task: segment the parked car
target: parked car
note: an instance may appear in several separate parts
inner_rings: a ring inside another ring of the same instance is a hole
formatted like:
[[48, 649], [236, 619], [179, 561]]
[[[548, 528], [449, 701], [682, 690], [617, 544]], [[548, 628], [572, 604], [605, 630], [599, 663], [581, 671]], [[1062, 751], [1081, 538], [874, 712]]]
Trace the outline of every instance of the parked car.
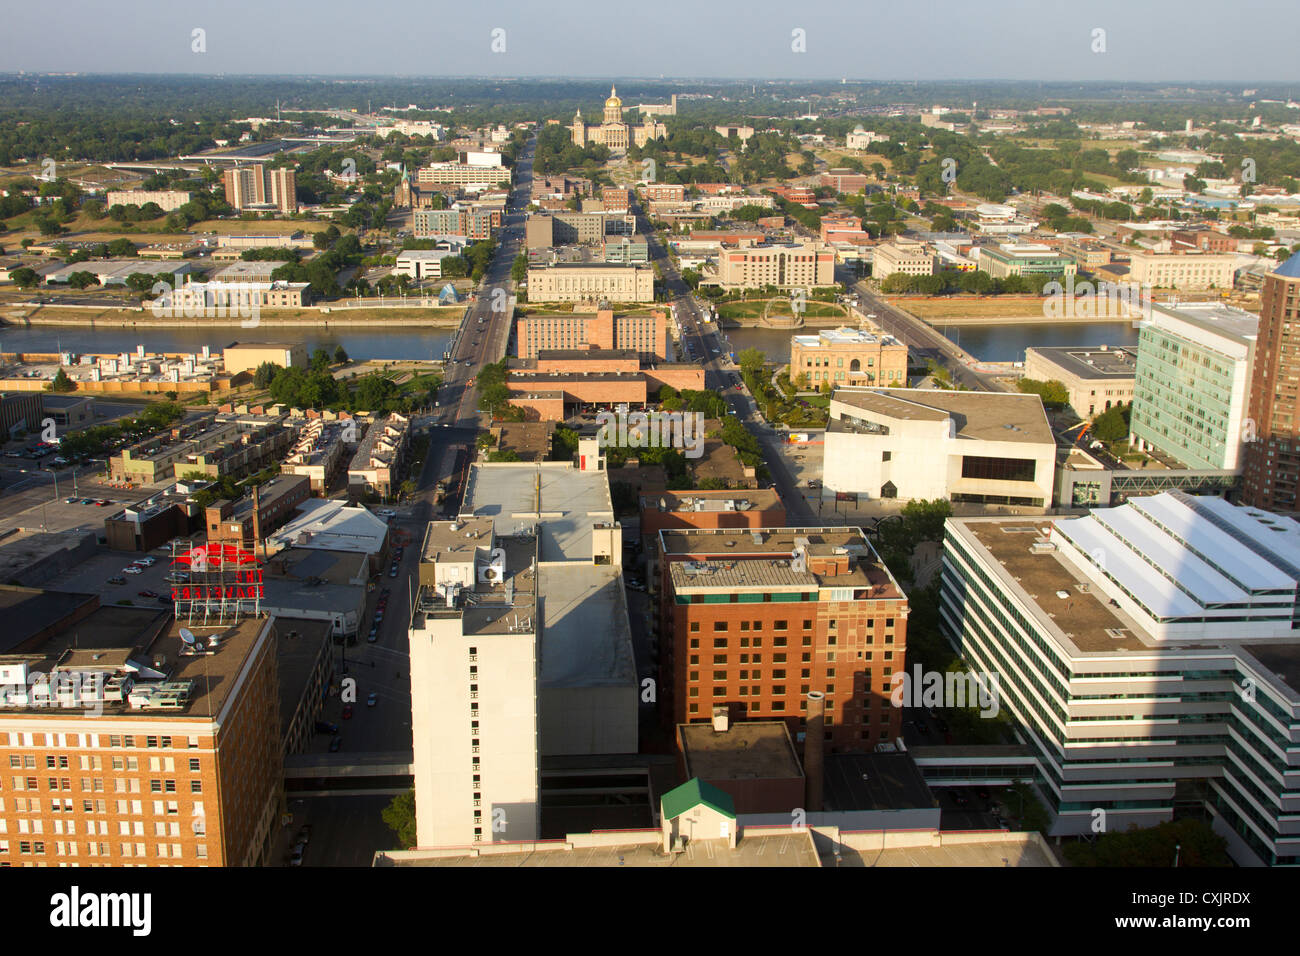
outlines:
[[335, 736], [331, 742], [328, 749], [330, 753], [338, 752], [341, 747], [341, 737]]
[[121, 576], [112, 576], [107, 579], [109, 584], [118, 585], [123, 585], [126, 583], [126, 579]]
[[375, 643], [378, 638], [378, 627], [373, 625], [369, 632], [367, 639], [367, 643]]
[[372, 692], [368, 695], [367, 702], [367, 706], [372, 707], [376, 706], [378, 701], [378, 697], [377, 692]]
[[74, 504], [78, 503], [80, 499], [73, 497], [68, 497], [64, 499], [66, 504]]
[[342, 715], [342, 719], [351, 719], [352, 715], [352, 706], [350, 703], [343, 706]]
[[327, 721], [321, 720], [317, 720], [315, 724], [316, 731], [331, 734], [336, 734], [340, 731], [337, 725]]
[[155, 591], [148, 589], [138, 591], [138, 595], [142, 597], [155, 598], [159, 596], [159, 593]]
[[375, 512], [376, 515], [380, 517], [387, 518], [395, 516], [396, 512], [390, 509], [382, 509]]
[[394, 564], [390, 567], [389, 576], [391, 577], [395, 577], [399, 574], [398, 564]]
[[157, 563], [157, 559], [152, 556], [146, 556], [139, 559], [134, 563], [149, 567], [150, 567]]
[[298, 844], [292, 851], [290, 856], [289, 865], [296, 867], [301, 866], [303, 861], [305, 848], [304, 844]]
[[143, 568], [136, 565], [129, 565], [123, 569], [123, 573], [135, 575], [143, 573]]
[[305, 824], [299, 831], [296, 842], [297, 845], [304, 846], [309, 844], [312, 831], [312, 824]]

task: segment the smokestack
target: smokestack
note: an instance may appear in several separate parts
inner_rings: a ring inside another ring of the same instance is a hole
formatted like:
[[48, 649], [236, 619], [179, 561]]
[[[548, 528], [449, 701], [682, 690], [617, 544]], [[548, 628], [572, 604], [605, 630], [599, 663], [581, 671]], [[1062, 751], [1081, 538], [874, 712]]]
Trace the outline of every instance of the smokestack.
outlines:
[[253, 520], [253, 546], [252, 551], [255, 556], [260, 543], [262, 546], [262, 559], [265, 563], [266, 557], [265, 546], [262, 540], [260, 524], [260, 489], [258, 485], [253, 485], [253, 503], [254, 507]]
[[822, 811], [823, 793], [824, 710], [824, 693], [813, 691], [807, 695], [806, 729], [804, 747], [804, 767], [806, 791], [806, 809], [809, 813]]

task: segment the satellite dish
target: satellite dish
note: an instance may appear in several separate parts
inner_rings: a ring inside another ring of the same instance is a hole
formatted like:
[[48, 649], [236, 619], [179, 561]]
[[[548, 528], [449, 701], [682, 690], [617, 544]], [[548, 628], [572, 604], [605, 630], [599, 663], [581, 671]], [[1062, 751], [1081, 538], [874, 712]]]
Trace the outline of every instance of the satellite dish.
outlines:
[[197, 639], [193, 633], [187, 628], [182, 627], [179, 631], [179, 634], [184, 644], [188, 646], [197, 646]]

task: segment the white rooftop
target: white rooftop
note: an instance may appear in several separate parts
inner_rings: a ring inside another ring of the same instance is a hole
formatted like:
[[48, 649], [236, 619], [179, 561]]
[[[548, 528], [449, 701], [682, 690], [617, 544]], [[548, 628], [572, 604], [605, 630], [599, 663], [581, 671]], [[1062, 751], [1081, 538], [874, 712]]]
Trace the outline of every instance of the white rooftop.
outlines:
[[298, 514], [269, 537], [270, 542], [280, 548], [295, 547], [357, 552], [370, 554], [380, 552], [388, 532], [387, 524], [364, 507], [350, 507], [340, 500], [311, 498], [300, 505]]

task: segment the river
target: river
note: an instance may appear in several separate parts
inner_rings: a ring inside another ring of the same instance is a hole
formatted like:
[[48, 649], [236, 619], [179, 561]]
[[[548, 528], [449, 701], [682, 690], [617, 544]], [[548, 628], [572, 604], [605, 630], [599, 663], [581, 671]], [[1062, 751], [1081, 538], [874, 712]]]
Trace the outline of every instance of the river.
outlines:
[[[1023, 362], [1025, 348], [1032, 346], [1096, 347], [1100, 345], [1137, 347], [1138, 331], [1132, 324], [1123, 322], [1107, 322], [1092, 324], [1065, 324], [1037, 323], [1017, 325], [969, 325], [944, 327], [936, 322], [935, 327], [956, 344], [980, 360], [990, 362]], [[746, 348], [757, 348], [765, 352], [772, 362], [789, 362], [791, 332], [777, 330], [753, 328], [733, 328], [725, 330], [733, 351], [738, 352]], [[815, 334], [817, 330], [807, 329], [798, 334]]]
[[143, 343], [147, 352], [196, 353], [206, 344], [216, 351], [235, 341], [265, 341], [302, 342], [310, 353], [319, 347], [331, 353], [341, 344], [352, 360], [440, 359], [449, 346], [455, 329], [441, 328], [424, 330], [406, 327], [387, 330], [371, 328], [314, 330], [300, 327], [267, 327], [255, 330], [244, 329], [237, 325], [227, 328], [184, 329], [175, 328], [140, 331], [128, 329], [55, 326], [0, 327], [0, 352], [51, 352], [60, 351], [110, 353], [132, 351]]

